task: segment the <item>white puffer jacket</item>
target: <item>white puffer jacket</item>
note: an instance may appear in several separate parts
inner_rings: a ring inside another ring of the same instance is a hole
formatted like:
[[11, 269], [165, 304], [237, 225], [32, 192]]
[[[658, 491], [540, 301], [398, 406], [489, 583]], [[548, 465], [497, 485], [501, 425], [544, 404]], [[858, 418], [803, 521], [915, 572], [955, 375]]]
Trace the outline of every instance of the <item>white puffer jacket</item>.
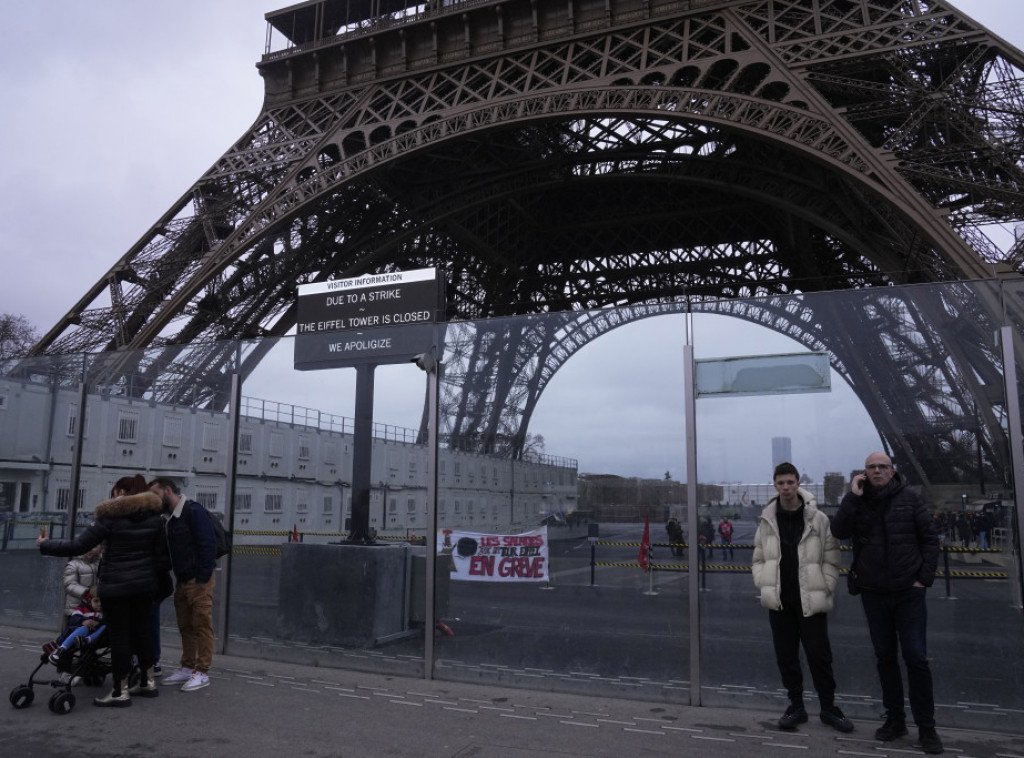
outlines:
[[[828, 517], [817, 509], [814, 495], [800, 487], [798, 494], [804, 503], [804, 529], [797, 548], [799, 564], [798, 576], [802, 610], [804, 617], [832, 610], [841, 561], [839, 542], [831, 533]], [[760, 602], [763, 607], [773, 610], [781, 610], [781, 542], [776, 513], [778, 497], [768, 503], [761, 515], [755, 536], [752, 569], [754, 583], [760, 590]]]
[[97, 574], [99, 563], [98, 555], [93, 561], [86, 560], [84, 556], [79, 556], [70, 559], [64, 567], [63, 582], [65, 593], [64, 611], [65, 615], [70, 616], [81, 600], [82, 595], [97, 583]]

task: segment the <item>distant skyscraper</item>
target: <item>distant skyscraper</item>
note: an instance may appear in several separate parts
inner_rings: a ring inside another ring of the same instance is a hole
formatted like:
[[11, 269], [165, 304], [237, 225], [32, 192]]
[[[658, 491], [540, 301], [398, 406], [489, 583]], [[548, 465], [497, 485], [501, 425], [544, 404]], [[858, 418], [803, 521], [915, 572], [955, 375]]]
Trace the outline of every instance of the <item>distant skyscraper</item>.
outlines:
[[791, 437], [775, 437], [771, 439], [772, 451], [772, 465], [773, 469], [781, 463], [786, 462], [792, 462]]

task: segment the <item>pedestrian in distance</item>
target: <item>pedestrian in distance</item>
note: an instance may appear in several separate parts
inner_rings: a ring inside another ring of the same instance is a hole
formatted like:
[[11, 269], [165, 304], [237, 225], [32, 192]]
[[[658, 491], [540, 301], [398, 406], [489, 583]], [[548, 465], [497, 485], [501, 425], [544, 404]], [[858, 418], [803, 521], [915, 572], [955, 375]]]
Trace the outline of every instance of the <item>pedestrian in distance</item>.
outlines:
[[208, 673], [212, 663], [214, 643], [213, 616], [213, 594], [215, 585], [216, 553], [216, 537], [211, 516], [202, 505], [184, 496], [173, 479], [160, 477], [150, 482], [150, 490], [160, 497], [166, 516], [166, 534], [175, 585], [173, 599], [182, 646], [180, 670], [162, 679], [163, 685], [179, 685], [183, 692], [190, 692], [206, 687], [210, 683]]
[[943, 753], [943, 746], [936, 730], [932, 675], [926, 645], [927, 615], [926, 592], [935, 579], [939, 550], [939, 543], [929, 511], [923, 500], [907, 486], [906, 480], [894, 468], [889, 455], [874, 451], [866, 459], [864, 471], [856, 474], [832, 522], [832, 531], [837, 538], [854, 540], [857, 581], [875, 655], [886, 721], [875, 733], [876, 739], [887, 743], [907, 735], [903, 679], [898, 658], [901, 652], [906, 668], [911, 712], [919, 731], [919, 745], [926, 754]]
[[828, 632], [827, 615], [832, 608], [841, 565], [839, 543], [830, 530], [828, 517], [818, 509], [813, 494], [799, 486], [799, 473], [793, 464], [786, 462], [775, 467], [773, 481], [777, 494], [762, 511], [754, 539], [752, 573], [755, 585], [760, 589], [760, 602], [768, 611], [776, 660], [790, 704], [778, 722], [780, 729], [791, 730], [809, 720], [803, 698], [803, 679], [799, 651], [802, 645], [820, 706], [820, 721], [845, 734], [854, 730], [854, 725], [835, 704], [836, 685], [832, 665], [832, 654]]
[[672, 555], [676, 557], [680, 557], [684, 555], [684, 551], [685, 535], [682, 527], [678, 520], [674, 518], [670, 518], [666, 524], [665, 528], [669, 539]]
[[702, 554], [706, 551], [707, 560], [713, 560], [714, 527], [709, 516], [704, 516], [701, 521], [698, 528], [700, 549]]
[[723, 558], [726, 550], [728, 550], [729, 556], [729, 561], [733, 560], [734, 556], [732, 544], [733, 526], [728, 517], [723, 515], [718, 526], [719, 537], [722, 544]]

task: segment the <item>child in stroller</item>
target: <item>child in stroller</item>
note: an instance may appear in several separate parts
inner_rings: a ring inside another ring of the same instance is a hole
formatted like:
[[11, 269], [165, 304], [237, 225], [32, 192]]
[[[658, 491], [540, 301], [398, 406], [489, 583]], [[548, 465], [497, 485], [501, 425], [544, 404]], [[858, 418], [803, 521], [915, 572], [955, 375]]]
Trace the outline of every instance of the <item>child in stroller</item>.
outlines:
[[[30, 676], [27, 684], [17, 685], [10, 694], [10, 702], [16, 708], [27, 708], [34, 700], [34, 686], [51, 687], [54, 691], [49, 700], [49, 710], [60, 715], [69, 714], [74, 707], [76, 699], [71, 687], [80, 684], [101, 686], [107, 674], [111, 673], [110, 650], [98, 596], [95, 588], [91, 588], [83, 597], [71, 616], [64, 632], [55, 640], [44, 644], [40, 662]], [[57, 667], [57, 678], [49, 678], [43, 670], [51, 664]]]
[[70, 670], [64, 661], [70, 660], [72, 650], [80, 650], [96, 643], [107, 629], [103, 621], [101, 604], [95, 587], [91, 587], [84, 594], [70, 616], [66, 629], [56, 642], [57, 646], [48, 656], [49, 661], [57, 667], [59, 672], [66, 673]]

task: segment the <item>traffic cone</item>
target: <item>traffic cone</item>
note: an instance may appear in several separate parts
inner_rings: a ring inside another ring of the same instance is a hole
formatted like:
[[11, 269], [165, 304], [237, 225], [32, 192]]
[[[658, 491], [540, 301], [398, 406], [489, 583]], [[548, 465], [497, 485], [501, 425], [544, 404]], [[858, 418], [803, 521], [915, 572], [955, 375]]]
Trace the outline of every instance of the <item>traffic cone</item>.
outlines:
[[291, 536], [290, 541], [298, 543], [300, 540], [299, 534], [297, 528], [297, 524], [293, 524], [293, 532]]

